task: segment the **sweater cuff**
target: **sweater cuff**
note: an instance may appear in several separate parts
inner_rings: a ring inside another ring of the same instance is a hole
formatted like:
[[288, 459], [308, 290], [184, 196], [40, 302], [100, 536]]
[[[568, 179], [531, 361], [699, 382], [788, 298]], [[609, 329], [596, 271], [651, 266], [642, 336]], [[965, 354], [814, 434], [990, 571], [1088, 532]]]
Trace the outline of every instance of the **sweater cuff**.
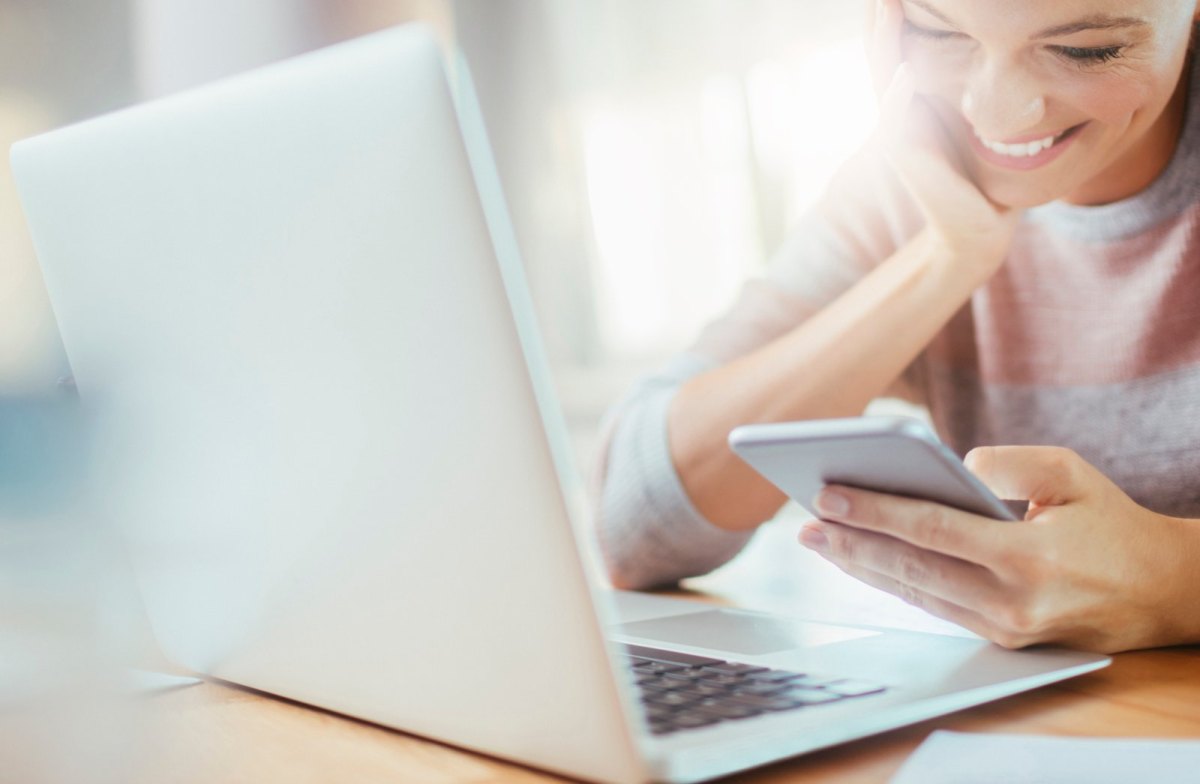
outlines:
[[753, 532], [732, 532], [715, 526], [702, 516], [687, 496], [670, 455], [667, 433], [667, 412], [678, 386], [655, 388], [624, 412], [613, 438], [608, 462], [610, 472], [605, 483], [601, 508], [601, 548], [614, 582], [625, 588], [641, 588], [665, 584], [713, 570], [735, 556], [751, 538]]

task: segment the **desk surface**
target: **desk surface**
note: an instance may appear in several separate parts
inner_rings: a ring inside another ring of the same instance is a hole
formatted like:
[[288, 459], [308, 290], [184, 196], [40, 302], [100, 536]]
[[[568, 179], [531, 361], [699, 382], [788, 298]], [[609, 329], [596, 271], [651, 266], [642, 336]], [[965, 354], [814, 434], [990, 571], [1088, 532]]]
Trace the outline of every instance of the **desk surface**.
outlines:
[[[308, 782], [551, 782], [555, 777], [233, 686], [205, 683], [146, 698], [143, 717], [154, 731], [135, 780], [148, 782], [271, 781]], [[737, 778], [749, 782], [886, 782], [921, 741], [935, 728], [965, 731], [1100, 736], [1200, 738], [1200, 646], [1123, 654], [1104, 670], [930, 721], [760, 769]], [[686, 584], [696, 599], [733, 603], [805, 617], [946, 631], [950, 628], [853, 581], [794, 544], [795, 520], [771, 524], [737, 561], [714, 574]]]

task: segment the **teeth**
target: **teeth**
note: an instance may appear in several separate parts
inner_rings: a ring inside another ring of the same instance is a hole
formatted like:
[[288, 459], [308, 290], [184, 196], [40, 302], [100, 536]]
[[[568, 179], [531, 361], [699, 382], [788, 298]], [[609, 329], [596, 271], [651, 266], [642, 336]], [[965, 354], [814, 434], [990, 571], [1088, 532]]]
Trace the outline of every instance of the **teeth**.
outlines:
[[1007, 144], [986, 139], [975, 132], [976, 136], [982, 144], [990, 150], [999, 154], [1014, 157], [1027, 157], [1036, 155], [1052, 146], [1063, 134], [1048, 136], [1042, 139], [1029, 142], [1014, 144]]

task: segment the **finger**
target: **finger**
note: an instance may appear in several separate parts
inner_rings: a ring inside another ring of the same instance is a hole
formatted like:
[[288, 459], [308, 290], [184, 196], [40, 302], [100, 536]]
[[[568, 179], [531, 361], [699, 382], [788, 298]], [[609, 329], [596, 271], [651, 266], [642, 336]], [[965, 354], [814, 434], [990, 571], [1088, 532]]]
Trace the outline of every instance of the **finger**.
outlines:
[[881, 4], [881, 0], [864, 0], [864, 4], [865, 12], [864, 16], [863, 41], [866, 55], [870, 58], [874, 54], [871, 50], [871, 46], [873, 42], [874, 32], [876, 22], [879, 15], [877, 9]]
[[910, 124], [907, 120], [909, 111], [915, 92], [915, 82], [911, 67], [906, 63], [902, 63], [892, 71], [880, 98], [879, 133], [884, 144], [889, 153], [900, 149], [900, 139], [910, 137]]
[[881, 98], [879, 121], [875, 132], [888, 160], [910, 188], [929, 182], [944, 190], [948, 177], [960, 180], [966, 185], [971, 185], [950, 165], [948, 153], [949, 144], [938, 120], [925, 101], [916, 94], [916, 85], [912, 67], [902, 62], [895, 70], [890, 81]]
[[902, 540], [918, 547], [986, 566], [1007, 557], [1011, 548], [1017, 544], [1014, 524], [968, 513], [932, 502], [842, 486], [829, 485], [820, 492], [814, 502], [823, 519], [845, 524], [860, 529], [874, 531]]
[[983, 637], [990, 639], [996, 639], [996, 631], [984, 615], [977, 612], [911, 587], [890, 577], [852, 563], [830, 559], [840, 570], [866, 584], [897, 597], [907, 603], [933, 615], [961, 626]]
[[990, 446], [975, 448], [968, 453], [964, 461], [967, 468], [973, 473], [1000, 498], [1029, 501], [1038, 506], [1062, 505], [1077, 500], [1084, 484], [1082, 480], [1090, 466], [1071, 450], [1058, 447], [1036, 446]]
[[825, 547], [813, 547], [835, 561], [856, 564], [917, 590], [975, 611], [979, 611], [995, 603], [1002, 589], [994, 574], [981, 565], [920, 548], [888, 535], [860, 530], [831, 522], [818, 522], [805, 525], [800, 541], [808, 546], [824, 537]]
[[924, 98], [916, 95], [911, 66], [902, 62], [881, 100], [880, 118], [876, 133], [889, 163], [916, 199], [928, 218], [935, 218], [944, 213], [950, 213], [977, 202], [982, 198], [979, 190], [954, 163], [957, 158], [940, 122]]
[[872, 79], [877, 95], [882, 95], [902, 60], [901, 34], [904, 16], [899, 0], [875, 0], [870, 11], [870, 31], [867, 41], [870, 50], [868, 60], [870, 64]]

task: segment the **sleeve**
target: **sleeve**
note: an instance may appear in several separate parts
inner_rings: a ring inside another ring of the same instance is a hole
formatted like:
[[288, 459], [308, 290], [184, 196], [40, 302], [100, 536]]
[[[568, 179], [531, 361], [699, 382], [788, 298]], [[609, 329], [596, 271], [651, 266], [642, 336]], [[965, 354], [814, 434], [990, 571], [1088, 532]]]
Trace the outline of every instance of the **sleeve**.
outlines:
[[[687, 496], [668, 451], [667, 411], [677, 389], [693, 376], [727, 363], [788, 332], [852, 286], [897, 247], [904, 234], [914, 233], [918, 225], [906, 197], [893, 206], [868, 197], [903, 191], [889, 174], [883, 188], [878, 181], [881, 161], [868, 151], [851, 160], [841, 169], [820, 203], [796, 225], [772, 260], [764, 277], [747, 282], [734, 304], [723, 316], [706, 326], [691, 347], [641, 382], [605, 416], [592, 484], [595, 523], [600, 549], [613, 584], [621, 588], [643, 588], [673, 583], [685, 577], [708, 572], [733, 558], [749, 541], [751, 532], [731, 532], [713, 525], [698, 512]], [[911, 385], [902, 380], [896, 388], [908, 398]]]

